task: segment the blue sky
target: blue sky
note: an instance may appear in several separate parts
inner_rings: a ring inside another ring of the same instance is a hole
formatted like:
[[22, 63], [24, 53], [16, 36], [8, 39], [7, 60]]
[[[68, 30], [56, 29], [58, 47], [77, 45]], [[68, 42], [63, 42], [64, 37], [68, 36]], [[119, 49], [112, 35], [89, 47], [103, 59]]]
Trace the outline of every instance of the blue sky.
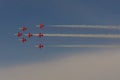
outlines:
[[0, 39], [0, 64], [5, 65], [9, 64], [24, 63], [36, 61], [42, 61], [46, 60], [53, 59], [56, 57], [63, 55], [64, 54], [60, 54], [60, 52], [81, 50], [82, 51], [90, 51], [87, 49], [82, 49], [76, 48], [78, 49], [58, 48], [49, 48], [39, 49], [32, 47], [35, 45], [39, 43], [39, 41], [42, 41], [45, 45], [50, 44], [118, 44], [120, 39], [101, 39], [78, 38], [74, 39], [72, 38], [68, 40], [67, 38], [45, 38], [39, 39], [34, 37], [26, 43], [24, 44], [20, 43], [17, 39], [18, 39], [16, 36], [12, 35], [20, 30], [17, 29], [21, 26], [28, 26], [29, 30], [29, 31], [26, 32], [31, 32], [35, 33], [39, 32], [48, 33], [95, 33], [107, 33], [116, 34], [120, 33], [120, 31], [118, 30], [110, 30], [86, 29], [82, 29], [78, 30], [74, 29], [64, 29], [60, 28], [52, 29], [48, 26], [43, 30], [38, 30], [33, 26], [40, 23], [43, 23], [47, 25], [60, 24], [69, 24], [96, 25], [119, 25], [120, 17], [120, 9], [119, 11], [120, 4], [119, 6], [120, 1], [118, 0], [67, 0], [0, 0], [0, 27], [1, 25], [0, 34], [1, 38]]

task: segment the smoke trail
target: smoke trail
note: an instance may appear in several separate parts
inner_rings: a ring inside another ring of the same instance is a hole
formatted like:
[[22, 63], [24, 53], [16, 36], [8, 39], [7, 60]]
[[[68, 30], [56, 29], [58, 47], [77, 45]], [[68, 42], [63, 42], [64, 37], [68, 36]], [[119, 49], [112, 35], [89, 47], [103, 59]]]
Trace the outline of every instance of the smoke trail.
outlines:
[[72, 48], [120, 48], [120, 45], [49, 45], [45, 47], [59, 47]]
[[120, 26], [106, 26], [94, 25], [49, 25], [52, 27], [58, 27], [71, 28], [95, 28], [98, 29], [96, 28], [101, 29], [120, 29]]
[[[120, 38], [120, 35], [118, 34], [43, 34], [44, 36], [51, 37], [79, 37], [92, 38]], [[40, 34], [33, 34], [34, 36], [38, 36]]]

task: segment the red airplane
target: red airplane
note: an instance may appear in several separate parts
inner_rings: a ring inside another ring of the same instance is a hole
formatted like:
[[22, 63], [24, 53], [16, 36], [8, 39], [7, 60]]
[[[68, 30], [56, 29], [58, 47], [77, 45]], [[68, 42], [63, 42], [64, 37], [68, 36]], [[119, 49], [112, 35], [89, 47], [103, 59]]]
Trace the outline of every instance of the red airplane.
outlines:
[[31, 33], [28, 33], [27, 35], [29, 38], [33, 36]]
[[26, 31], [27, 29], [25, 26], [21, 28], [18, 28], [23, 31]]
[[44, 28], [44, 24], [40, 23], [42, 24], [39, 24], [38, 26], [40, 29]]
[[17, 35], [19, 37], [23, 36], [22, 35], [22, 33], [18, 32]]
[[23, 43], [27, 41], [25, 38], [22, 38], [21, 40]]
[[35, 47], [41, 48], [45, 47], [41, 44], [40, 44]]
[[44, 34], [40, 33], [38, 35], [40, 38], [44, 36], [42, 35]]

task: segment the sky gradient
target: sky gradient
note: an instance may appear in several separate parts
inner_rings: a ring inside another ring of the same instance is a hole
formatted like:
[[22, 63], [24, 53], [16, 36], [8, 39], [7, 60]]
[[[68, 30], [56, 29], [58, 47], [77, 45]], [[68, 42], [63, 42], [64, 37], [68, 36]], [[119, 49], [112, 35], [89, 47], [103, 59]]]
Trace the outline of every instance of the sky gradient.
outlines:
[[[90, 54], [87, 56], [95, 55], [90, 53], [92, 50], [95, 54], [101, 54], [102, 52], [100, 51], [106, 50], [106, 54], [107, 52], [108, 54], [110, 49], [102, 48], [50, 48], [46, 47], [42, 49], [35, 48], [34, 46], [40, 43], [44, 44], [45, 46], [49, 45], [62, 44], [68, 45], [69, 44], [77, 44], [81, 45], [85, 44], [90, 45], [120, 45], [120, 39], [90, 38], [70, 38], [48, 37], [44, 37], [40, 39], [41, 38], [34, 37], [30, 38], [25, 44], [21, 43], [18, 39], [14, 34], [18, 32], [18, 28], [22, 26], [27, 26], [29, 30], [24, 33], [28, 33], [29, 32], [34, 33], [38, 33], [40, 32], [48, 34], [50, 33], [53, 34], [71, 34], [69, 33], [78, 34], [120, 34], [120, 30], [106, 29], [89, 29], [83, 28], [79, 29], [67, 28], [52, 28], [48, 25], [97, 25], [118, 26], [119, 28], [120, 22], [119, 24], [120, 18], [120, 9], [119, 11], [120, 4], [119, 6], [120, 1], [116, 0], [63, 0], [0, 0], [0, 27], [1, 25], [0, 34], [0, 66], [0, 70], [3, 70], [2, 73], [7, 73], [3, 67], [8, 69], [9, 72], [9, 66], [14, 72], [14, 66], [19, 66], [15, 68], [19, 69], [18, 67], [20, 66], [24, 66], [24, 64], [31, 64], [29, 65], [36, 63], [42, 65], [42, 63], [47, 64], [51, 64], [51, 61], [56, 61], [55, 64], [57, 63], [59, 64], [59, 61], [57, 62], [58, 59], [61, 59], [68, 56], [75, 55]], [[34, 26], [40, 24], [38, 23], [43, 23], [47, 26], [42, 30], [39, 29]], [[106, 64], [104, 62], [104, 61], [99, 63], [99, 60], [98, 62], [94, 63], [94, 59], [90, 62], [94, 64], [100, 65]], [[81, 61], [84, 57], [87, 61], [93, 59], [85, 56], [81, 59], [77, 61]], [[120, 51], [115, 52], [115, 51], [110, 53], [115, 57], [120, 57], [120, 56], [114, 56], [114, 53], [119, 53]], [[70, 62], [76, 58], [71, 59], [67, 61]], [[118, 76], [118, 79], [113, 78], [112, 80], [116, 80], [120, 79]], [[97, 56], [93, 58], [97, 58], [96, 59], [100, 56], [97, 55]], [[114, 60], [109, 58], [105, 60]], [[64, 64], [64, 60], [60, 62]], [[112, 62], [110, 66], [115, 64]], [[102, 68], [106, 69], [106, 67], [102, 66]], [[68, 66], [72, 66], [70, 65], [65, 65], [65, 67]], [[4, 80], [4, 78], [2, 79], [0, 75], [0, 79]], [[88, 66], [91, 64], [85, 64]], [[119, 63], [115, 63], [119, 65], [118, 66], [120, 65]], [[46, 68], [47, 70], [47, 66], [45, 64]], [[22, 69], [26, 69], [26, 67]], [[110, 75], [114, 75], [114, 73], [112, 74]], [[115, 72], [117, 72], [116, 69]], [[119, 70], [118, 73], [120, 73]], [[105, 65], [108, 66], [110, 65]], [[10, 79], [14, 80], [15, 78], [14, 79]], [[86, 80], [88, 79], [83, 79]]]
[[[29, 62], [30, 61], [40, 61], [44, 59], [48, 59], [48, 57], [53, 57], [63, 55], [55, 52], [62, 52], [71, 50], [75, 51], [78, 50], [82, 51], [86, 51], [86, 49], [81, 49], [77, 48], [73, 49], [65, 48], [67, 49], [61, 48], [46, 48], [41, 50], [34, 48], [34, 45], [39, 44], [41, 41], [44, 45], [53, 44], [119, 44], [120, 39], [111, 39], [97, 38], [99, 39], [93, 38], [69, 38], [69, 42], [67, 38], [60, 38], [56, 37], [54, 38], [46, 37], [41, 39], [37, 38], [31, 38], [31, 40], [28, 40], [28, 42], [24, 44], [20, 43], [17, 37], [13, 35], [19, 31], [18, 28], [22, 26], [27, 26], [29, 29], [26, 33], [30, 32], [35, 33], [41, 32], [46, 33], [73, 33], [98, 34], [108, 34], [106, 33], [115, 34], [119, 34], [120, 32], [119, 30], [115, 30], [97, 29], [78, 29], [58, 28], [52, 28], [47, 25], [55, 25], [59, 24], [64, 25], [68, 24], [79, 25], [105, 25], [109, 26], [114, 25], [119, 25], [120, 17], [119, 19], [120, 12], [118, 9], [119, 6], [118, 1], [106, 0], [97, 1], [93, 0], [89, 1], [85, 0], [38, 0], [11, 0], [12, 1], [6, 0], [1, 0], [0, 2], [0, 6], [1, 16], [0, 14], [1, 27], [0, 31], [1, 35], [0, 44], [0, 63], [4, 63], [8, 64], [21, 62], [25, 61]], [[43, 30], [36, 29], [34, 26], [38, 24], [43, 23], [48, 26], [46, 26]]]
[[[120, 64], [119, 65], [120, 57], [120, 50], [118, 49], [111, 49], [113, 50], [108, 49], [107, 50], [94, 52], [91, 51], [91, 52], [80, 54], [80, 52], [74, 52], [74, 54], [67, 56], [65, 56], [56, 60], [47, 62], [38, 62], [26, 64], [20, 64], [15, 66], [4, 68], [0, 68], [0, 79], [3, 80], [36, 80], [40, 79], [45, 80], [80, 80], [115, 80], [119, 80], [120, 78], [119, 73], [120, 75], [120, 68], [119, 70]], [[69, 53], [71, 53], [70, 51]]]

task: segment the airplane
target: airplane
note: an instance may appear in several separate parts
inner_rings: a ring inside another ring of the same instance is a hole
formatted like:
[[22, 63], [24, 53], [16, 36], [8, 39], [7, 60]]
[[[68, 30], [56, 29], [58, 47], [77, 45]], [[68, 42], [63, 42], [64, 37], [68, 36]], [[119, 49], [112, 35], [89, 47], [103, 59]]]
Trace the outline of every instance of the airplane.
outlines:
[[18, 33], [14, 35], [17, 35], [19, 37], [23, 36], [22, 35], [22, 33], [18, 32]]
[[40, 38], [44, 36], [42, 35], [44, 34], [40, 33], [38, 35]]
[[40, 28], [40, 29], [44, 28], [44, 24], [40, 23], [42, 24], [40, 24], [36, 26]]
[[25, 38], [19, 39], [22, 41], [20, 42], [24, 42], [23, 43], [27, 41]]
[[29, 38], [33, 36], [31, 33], [28, 33], [27, 35]]
[[19, 28], [20, 30], [25, 31], [28, 29], [24, 26], [21, 28]]
[[41, 44], [34, 46], [38, 48], [42, 48], [45, 47]]

